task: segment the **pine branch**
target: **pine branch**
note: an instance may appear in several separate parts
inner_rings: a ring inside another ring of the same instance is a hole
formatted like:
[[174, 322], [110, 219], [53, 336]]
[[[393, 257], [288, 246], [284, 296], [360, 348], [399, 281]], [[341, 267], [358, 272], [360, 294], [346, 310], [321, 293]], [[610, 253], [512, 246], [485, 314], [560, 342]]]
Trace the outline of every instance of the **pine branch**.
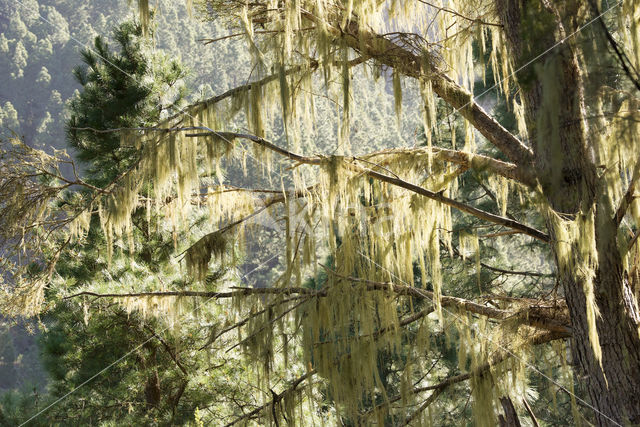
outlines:
[[[498, 320], [505, 320], [510, 319], [537, 329], [541, 329], [559, 334], [565, 337], [572, 335], [565, 306], [533, 305], [529, 299], [515, 299], [511, 302], [523, 302], [525, 307], [516, 311], [506, 310], [490, 307], [461, 298], [443, 295], [439, 298], [443, 307], [463, 309], [467, 312]], [[163, 291], [128, 293], [108, 293], [102, 294], [89, 291], [85, 291], [64, 297], [63, 300], [84, 296], [92, 296], [98, 298], [160, 297], [196, 297], [212, 299], [221, 299], [253, 295], [304, 295], [310, 297], [326, 297], [328, 293], [326, 288], [318, 290], [294, 287], [274, 288], [246, 288], [234, 287], [232, 291], [222, 292], [194, 291]], [[410, 296], [421, 299], [434, 300], [435, 296], [433, 292], [414, 287], [386, 282], [379, 282], [341, 275], [328, 267], [320, 264], [329, 273], [341, 279], [364, 284], [369, 291], [388, 291], [399, 295]]]
[[344, 40], [347, 45], [356, 51], [406, 75], [421, 80], [430, 81], [434, 92], [455, 109], [489, 141], [501, 151], [513, 162], [521, 168], [523, 174], [533, 176], [533, 170], [531, 166], [533, 159], [533, 152], [516, 137], [485, 112], [477, 103], [473, 101], [473, 96], [438, 69], [435, 57], [426, 53], [420, 57], [376, 33], [360, 28], [357, 17], [352, 17], [346, 26], [342, 27], [339, 22], [340, 16], [336, 14], [336, 22], [325, 22], [320, 18], [308, 11], [302, 10], [302, 16], [317, 25], [324, 25], [333, 36]]
[[[563, 335], [567, 337], [571, 335], [571, 330], [566, 305], [540, 305], [532, 304], [530, 299], [511, 298], [513, 303], [522, 302], [525, 307], [517, 311], [504, 310], [486, 306], [472, 301], [457, 297], [441, 295], [440, 300], [442, 306], [459, 308], [471, 313], [481, 315], [498, 320], [515, 320], [537, 329], [542, 329]], [[366, 284], [369, 289], [390, 290], [400, 295], [408, 295], [422, 299], [434, 300], [435, 296], [433, 292], [410, 286], [372, 281], [365, 279], [341, 275], [328, 267], [320, 264], [327, 272], [339, 278], [353, 282]]]
[[[123, 128], [97, 129], [89, 127], [73, 128], [77, 130], [91, 131], [97, 133], [112, 133], [124, 131], [186, 132], [193, 131], [203, 131], [185, 134], [186, 137], [200, 137], [214, 135], [228, 142], [236, 138], [249, 140], [258, 145], [262, 146], [291, 160], [306, 164], [320, 164], [323, 160], [323, 156], [303, 156], [284, 149], [265, 139], [251, 134], [231, 132], [216, 131], [205, 126], [181, 126], [165, 127], [160, 125], [152, 127], [129, 127]], [[435, 160], [448, 161], [479, 172], [488, 171], [519, 182], [530, 187], [535, 186], [535, 180], [529, 174], [524, 174], [522, 169], [515, 164], [499, 160], [488, 156], [437, 147], [432, 147]], [[380, 150], [379, 151], [360, 156], [356, 159], [368, 160], [374, 157], [397, 154], [426, 154], [429, 149], [423, 148]]]
[[[521, 183], [530, 187], [535, 185], [535, 181], [531, 180], [531, 177], [521, 174], [522, 170], [516, 165], [512, 163], [499, 160], [488, 156], [461, 151], [448, 149], [437, 147], [432, 147], [432, 152], [434, 161], [447, 161], [481, 173], [485, 171], [497, 174]], [[358, 158], [367, 159], [371, 159], [375, 157], [400, 154], [409, 155], [413, 155], [428, 154], [430, 149], [423, 147], [417, 148], [404, 148], [392, 149], [375, 152], [360, 156]], [[383, 160], [381, 164], [385, 164]]]
[[187, 137], [194, 137], [214, 135], [225, 140], [232, 140], [237, 138], [249, 140], [256, 144], [268, 149], [294, 161], [306, 164], [318, 165], [322, 163], [322, 157], [313, 157], [303, 156], [284, 149], [265, 139], [251, 134], [228, 132], [218, 132], [201, 126], [202, 129], [206, 129], [208, 132], [189, 134], [184, 135]]
[[[364, 173], [370, 177], [400, 187], [450, 206], [479, 218], [493, 223], [511, 228], [547, 243], [549, 242], [549, 236], [545, 233], [514, 220], [490, 213], [471, 206], [447, 197], [440, 192], [434, 192], [424, 188], [395, 177], [391, 177], [374, 171], [369, 169], [361, 168], [352, 163], [351, 167]], [[317, 165], [322, 163], [323, 159], [319, 157], [310, 157], [304, 156], [291, 152], [276, 145], [260, 137], [253, 135], [240, 133], [222, 132], [216, 132], [209, 129], [209, 132], [192, 134], [186, 134], [190, 137], [204, 136], [209, 134], [213, 134], [222, 138], [229, 139], [238, 138], [247, 139], [257, 144], [284, 156], [299, 163]]]
[[[232, 88], [223, 93], [193, 104], [189, 105], [179, 112], [162, 121], [159, 126], [169, 123], [181, 116], [187, 115], [196, 108], [200, 107], [204, 107], [216, 104], [226, 99], [250, 90], [255, 87], [262, 87], [281, 78], [280, 73], [274, 73], [259, 80]], [[287, 76], [306, 70], [313, 72], [319, 67], [320, 63], [316, 58], [309, 58], [309, 64], [294, 66], [284, 71], [284, 75]], [[349, 67], [356, 66], [364, 62], [367, 58], [363, 56], [346, 62]]]
[[487, 212], [469, 205], [444, 196], [441, 192], [434, 192], [406, 181], [368, 170], [366, 174], [371, 177], [411, 191], [452, 207], [486, 221], [513, 229], [547, 243], [549, 242], [549, 236], [543, 232], [514, 220]]

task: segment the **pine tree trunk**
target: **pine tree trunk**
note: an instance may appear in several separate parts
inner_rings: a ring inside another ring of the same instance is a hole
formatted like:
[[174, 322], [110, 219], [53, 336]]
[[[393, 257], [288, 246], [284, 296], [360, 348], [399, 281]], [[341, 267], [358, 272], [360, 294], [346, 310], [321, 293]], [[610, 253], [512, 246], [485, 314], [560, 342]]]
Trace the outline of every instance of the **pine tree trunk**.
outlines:
[[[558, 264], [559, 279], [562, 284], [571, 319], [572, 332], [571, 347], [575, 378], [577, 382], [585, 385], [593, 411], [585, 414], [589, 419], [592, 415], [597, 425], [605, 426], [620, 425], [640, 425], [640, 318], [637, 308], [634, 304], [632, 293], [622, 265], [615, 232], [616, 226], [612, 216], [613, 212], [601, 203], [597, 204], [595, 237], [598, 257], [598, 266], [594, 283], [595, 299], [600, 315], [596, 322], [601, 351], [601, 365], [595, 356], [589, 334], [589, 324], [587, 316], [587, 303], [582, 283], [572, 271], [562, 272], [562, 268]], [[582, 234], [590, 230], [580, 230]]]
[[[563, 268], [557, 255], [558, 271], [571, 317], [572, 331], [572, 357], [577, 380], [585, 383], [597, 425], [640, 425], [640, 316], [635, 305], [620, 254], [614, 208], [609, 200], [605, 186], [598, 177], [585, 113], [584, 86], [575, 47], [568, 41], [557, 47], [558, 42], [576, 30], [579, 2], [570, 0], [552, 4], [547, 0], [496, 0], [509, 49], [517, 68], [527, 63], [549, 48], [554, 48], [517, 76], [526, 113], [527, 125], [535, 157], [533, 166], [545, 196], [553, 210], [567, 218], [573, 218], [591, 210], [595, 211], [595, 236], [589, 236], [595, 241], [597, 264], [593, 286], [596, 302], [600, 315], [596, 322], [602, 355], [601, 364], [597, 359], [590, 339], [586, 297], [581, 277], [574, 269]], [[552, 113], [545, 104], [545, 82], [549, 76], [557, 92]], [[552, 242], [559, 240], [551, 223], [548, 228]], [[551, 122], [560, 123], [555, 128], [545, 123], [545, 113]], [[592, 230], [578, 230], [581, 235], [594, 234]]]
[[595, 358], [589, 338], [585, 298], [581, 284], [569, 277], [562, 277], [565, 294], [571, 317], [573, 331], [572, 354], [578, 372], [577, 379], [585, 382], [591, 403], [599, 412], [594, 414], [597, 424], [605, 426], [614, 425], [613, 420], [622, 425], [640, 425], [640, 340], [639, 331], [640, 319], [637, 309], [634, 305], [630, 288], [623, 271], [622, 263], [616, 241], [615, 226], [607, 209], [602, 209], [603, 218], [596, 230], [596, 237], [599, 260], [599, 266], [594, 286], [597, 305], [601, 315], [597, 323], [597, 330], [602, 351], [602, 368]]

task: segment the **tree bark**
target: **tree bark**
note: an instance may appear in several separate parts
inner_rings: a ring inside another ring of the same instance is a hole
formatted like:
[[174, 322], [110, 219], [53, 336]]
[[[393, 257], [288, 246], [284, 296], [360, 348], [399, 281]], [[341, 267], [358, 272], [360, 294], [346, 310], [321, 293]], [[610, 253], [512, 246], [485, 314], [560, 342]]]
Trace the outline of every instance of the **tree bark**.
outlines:
[[[611, 210], [606, 209], [605, 202], [600, 202], [596, 214], [596, 245], [598, 249], [598, 267], [594, 286], [596, 301], [600, 314], [597, 326], [602, 352], [602, 369], [594, 357], [587, 335], [584, 295], [577, 295], [576, 288], [582, 284], [571, 284], [568, 279], [565, 292], [570, 289], [574, 292], [571, 299], [573, 307], [569, 306], [575, 336], [582, 337], [573, 341], [573, 352], [575, 360], [584, 373], [588, 391], [593, 405], [600, 411], [623, 424], [640, 425], [640, 337], [639, 333], [640, 317], [632, 295], [630, 287], [624, 271], [618, 247], [617, 236]], [[602, 414], [595, 414], [599, 425], [612, 425], [611, 420], [606, 419]]]
[[[596, 176], [596, 162], [590, 148], [596, 144], [587, 130], [584, 95], [584, 83], [574, 43], [570, 39], [556, 46], [579, 27], [576, 21], [578, 3], [570, 0], [553, 6], [546, 0], [496, 0], [509, 48], [517, 67], [552, 47], [541, 59], [535, 75], [530, 71], [517, 76], [527, 116], [528, 131], [535, 142], [533, 146], [536, 174], [546, 197], [554, 211], [572, 219], [587, 212], [595, 211], [595, 232], [586, 228], [578, 230], [581, 235], [587, 234], [595, 243], [597, 263], [593, 285], [595, 299], [600, 315], [595, 321], [602, 354], [601, 361], [597, 360], [590, 338], [583, 278], [574, 268], [564, 268], [556, 252], [556, 261], [571, 319], [572, 337], [571, 347], [578, 382], [584, 382], [594, 411], [593, 416], [597, 425], [640, 425], [640, 317], [624, 269], [619, 247], [616, 216], [603, 179]], [[554, 98], [558, 104], [550, 113], [544, 96], [551, 96], [550, 89], [557, 90]], [[551, 245], [559, 239], [558, 232], [550, 221], [549, 228]], [[553, 125], [547, 128], [541, 128], [541, 117], [546, 114]], [[532, 52], [526, 45], [535, 39], [538, 52]], [[548, 72], [554, 73], [550, 82]]]
[[504, 415], [500, 414], [499, 417], [499, 421], [500, 427], [522, 427], [520, 422], [516, 411], [512, 401], [508, 396], [500, 398], [500, 402], [503, 407]]
[[615, 230], [610, 212], [597, 212], [596, 244], [598, 255], [598, 267], [594, 284], [595, 299], [600, 315], [596, 322], [602, 355], [601, 363], [596, 359], [589, 337], [589, 329], [587, 315], [587, 305], [582, 283], [569, 272], [561, 275], [561, 279], [570, 314], [573, 334], [571, 344], [573, 363], [578, 371], [576, 380], [585, 384], [591, 403], [595, 410], [593, 415], [598, 425], [606, 426], [615, 425], [640, 425], [640, 340], [638, 329], [640, 319], [627, 278], [624, 273], [615, 235], [610, 233]]

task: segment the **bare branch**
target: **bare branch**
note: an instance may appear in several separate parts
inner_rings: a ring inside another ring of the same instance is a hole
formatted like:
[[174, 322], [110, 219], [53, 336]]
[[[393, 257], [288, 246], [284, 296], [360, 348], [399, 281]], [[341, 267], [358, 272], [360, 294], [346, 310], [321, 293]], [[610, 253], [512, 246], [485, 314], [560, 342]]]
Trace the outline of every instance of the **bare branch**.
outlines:
[[611, 33], [608, 29], [602, 17], [603, 13], [599, 9], [597, 2], [593, 0], [589, 0], [589, 3], [595, 16], [601, 27], [607, 41], [609, 45], [615, 54], [623, 70], [636, 89], [640, 91], [640, 72], [635, 67], [633, 63], [616, 41]]
[[411, 424], [426, 408], [431, 405], [440, 394], [444, 391], [444, 387], [442, 387], [434, 390], [434, 391], [423, 403], [420, 408], [408, 417], [402, 425], [402, 426], [406, 426]]
[[534, 426], [535, 427], [539, 427], [539, 425], [538, 421], [529, 404], [526, 398], [527, 397], [523, 397], [523, 402], [524, 406], [530, 417]]
[[82, 296], [92, 296], [98, 298], [118, 298], [141, 297], [197, 297], [213, 299], [222, 299], [233, 298], [239, 296], [257, 295], [278, 294], [291, 295], [295, 294], [316, 295], [320, 295], [320, 293], [311, 289], [303, 288], [231, 288], [238, 290], [223, 292], [199, 291], [158, 291], [125, 293], [99, 293], [88, 291], [84, 291], [67, 296], [63, 298], [65, 300]]
[[491, 26], [502, 27], [502, 24], [489, 22], [484, 21], [478, 17], [479, 18], [471, 18], [463, 15], [456, 11], [446, 7], [440, 7], [430, 2], [423, 0], [416, 0], [421, 3], [429, 6], [439, 11], [452, 14], [456, 16], [471, 22], [471, 23], [483, 25], [487, 26]]
[[[284, 192], [280, 191], [278, 195], [272, 197], [264, 201], [263, 205], [255, 211], [227, 225], [216, 231], [207, 234], [202, 237], [196, 242], [184, 251], [177, 256], [180, 256], [188, 252], [193, 248], [215, 235], [221, 235], [254, 217], [275, 204], [284, 202], [289, 198], [293, 199], [303, 197], [306, 195], [305, 191], [294, 191]], [[311, 186], [306, 189], [307, 192], [315, 186]]]
[[[480, 376], [485, 374], [495, 365], [513, 356], [512, 353], [499, 352], [493, 356], [491, 361], [475, 369], [473, 372], [461, 374], [451, 377], [435, 385], [415, 388], [409, 392], [415, 394], [431, 390], [435, 390], [417, 411], [408, 418], [404, 425], [407, 425], [429, 406], [444, 390], [448, 386], [468, 380], [473, 376]], [[533, 345], [538, 345], [550, 342], [555, 340], [567, 338], [564, 335], [553, 332], [549, 332], [536, 336], [529, 341]], [[555, 384], [563, 391], [571, 395], [572, 393], [556, 383]], [[394, 396], [393, 401], [401, 400], [401, 396]]]
[[528, 276], [535, 277], [553, 277], [555, 274], [546, 273], [542, 273], [526, 271], [522, 271], [508, 270], [495, 267], [486, 264], [481, 262], [481, 266], [489, 270], [503, 274], [518, 275]]
[[278, 305], [287, 303], [293, 301], [309, 298], [309, 296], [299, 295], [297, 296], [293, 296], [289, 298], [281, 300], [277, 300], [267, 305], [262, 309], [256, 312], [232, 325], [225, 328], [221, 331], [211, 336], [206, 344], [202, 346], [198, 349], [199, 351], [214, 343], [216, 339], [228, 332], [234, 329], [241, 327], [245, 325], [251, 320], [263, 314]]
[[163, 346], [174, 362], [185, 376], [189, 374], [184, 367], [180, 362], [177, 357], [174, 351], [165, 340], [156, 333], [155, 330], [146, 324], [144, 327], [152, 334], [152, 336], [156, 337]]
[[[291, 392], [297, 388], [300, 383], [308, 378], [309, 378], [318, 372], [314, 369], [313, 369], [294, 381], [290, 387], [284, 391], [276, 395], [274, 393], [274, 398], [270, 401], [237, 419], [226, 425], [231, 426], [244, 420], [253, 418], [262, 411], [278, 403], [286, 394]], [[401, 326], [405, 326], [425, 316], [430, 313], [433, 309], [426, 309], [402, 320], [399, 324]], [[390, 331], [390, 328], [384, 328], [372, 334], [373, 338], [375, 339], [386, 332]]]
[[276, 404], [281, 400], [289, 393], [293, 391], [303, 382], [317, 373], [318, 372], [314, 369], [309, 371], [292, 382], [290, 386], [279, 394], [274, 394], [274, 398], [270, 401], [248, 413], [238, 418], [227, 424], [225, 427], [229, 427], [238, 423], [242, 422], [243, 420], [250, 419], [257, 415], [264, 410]]
[[[241, 33], [235, 33], [213, 39], [209, 38], [198, 39], [197, 41], [202, 41], [206, 45], [219, 41], [225, 40], [226, 39], [244, 36], [247, 34], [243, 32]], [[265, 34], [276, 34], [283, 33], [285, 30], [263, 30], [259, 31], [254, 31], [254, 34], [262, 35]], [[307, 27], [305, 28], [295, 29], [294, 31], [298, 32], [305, 31], [314, 30], [316, 27]]]

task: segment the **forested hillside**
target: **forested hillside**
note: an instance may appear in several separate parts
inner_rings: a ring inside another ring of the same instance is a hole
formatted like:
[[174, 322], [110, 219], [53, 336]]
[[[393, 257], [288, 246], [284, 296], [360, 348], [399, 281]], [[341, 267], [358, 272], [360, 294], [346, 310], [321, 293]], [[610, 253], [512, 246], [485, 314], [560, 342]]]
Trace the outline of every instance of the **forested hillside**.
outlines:
[[640, 6], [636, 2], [483, 0], [315, 1], [246, 2], [237, 0], [102, 2], [0, 2], [0, 46], [4, 79], [0, 84], [0, 307], [3, 317], [0, 372], [4, 377], [0, 422], [5, 425], [479, 425], [640, 425], [639, 202], [636, 189], [640, 173]]
[[[78, 52], [91, 45], [95, 36], [100, 35], [110, 38], [112, 28], [120, 22], [137, 14], [137, 9], [130, 7], [126, 0], [110, 2], [32, 1], [18, 2], [3, 0], [0, 6], [0, 49], [6, 60], [1, 63], [4, 78], [0, 84], [1, 114], [3, 132], [14, 131], [40, 147], [66, 148], [63, 123], [66, 115], [65, 106], [76, 90], [80, 88], [70, 71], [82, 61]], [[179, 57], [194, 71], [187, 76], [188, 85], [192, 90], [192, 97], [211, 95], [214, 91], [224, 91], [241, 77], [225, 67], [219, 67], [221, 63], [232, 57], [240, 69], [247, 66], [247, 55], [243, 55], [239, 46], [221, 42], [216, 50], [205, 48], [197, 39], [223, 34], [222, 26], [191, 19], [184, 12], [184, 5], [166, 1], [158, 9], [153, 23], [159, 28], [155, 35], [157, 49]], [[169, 28], [180, 28], [180, 31], [170, 31]]]

